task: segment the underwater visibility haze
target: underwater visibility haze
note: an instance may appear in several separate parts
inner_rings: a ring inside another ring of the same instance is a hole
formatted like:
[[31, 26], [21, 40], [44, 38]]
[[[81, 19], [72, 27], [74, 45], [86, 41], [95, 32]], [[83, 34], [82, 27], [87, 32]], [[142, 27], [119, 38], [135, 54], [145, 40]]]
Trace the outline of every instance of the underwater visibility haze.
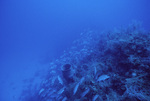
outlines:
[[150, 101], [150, 0], [21, 0], [1, 0], [0, 3], [0, 101]]

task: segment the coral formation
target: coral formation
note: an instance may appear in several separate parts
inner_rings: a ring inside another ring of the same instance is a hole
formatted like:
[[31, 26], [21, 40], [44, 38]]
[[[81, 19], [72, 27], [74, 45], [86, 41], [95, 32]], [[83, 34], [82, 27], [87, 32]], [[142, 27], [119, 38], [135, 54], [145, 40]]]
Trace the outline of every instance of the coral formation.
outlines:
[[[40, 87], [30, 95], [32, 99], [33, 98], [39, 98], [35, 101], [150, 101], [150, 41], [150, 33], [143, 30], [139, 24], [134, 23], [126, 28], [120, 28], [115, 30], [111, 32], [97, 33], [93, 31], [86, 31], [81, 34], [81, 38], [75, 41], [73, 47], [65, 52], [58, 60], [54, 61], [50, 64], [50, 68], [46, 79], [42, 82]], [[27, 96], [22, 97], [24, 100]]]

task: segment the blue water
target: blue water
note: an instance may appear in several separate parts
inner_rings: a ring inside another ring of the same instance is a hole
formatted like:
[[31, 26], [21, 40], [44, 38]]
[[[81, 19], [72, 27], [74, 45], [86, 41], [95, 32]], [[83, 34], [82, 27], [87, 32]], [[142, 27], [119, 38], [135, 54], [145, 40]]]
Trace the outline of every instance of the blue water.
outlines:
[[18, 98], [23, 89], [28, 85], [38, 85], [41, 81], [45, 74], [47, 69], [50, 62], [51, 61], [56, 59], [63, 54], [64, 50], [71, 47], [73, 41], [79, 38], [80, 33], [87, 29], [90, 29], [99, 31], [112, 30], [113, 28], [122, 26], [130, 24], [134, 20], [141, 21], [144, 28], [148, 30], [150, 29], [150, 0], [22, 0], [0, 0], [0, 101], [17, 101]]

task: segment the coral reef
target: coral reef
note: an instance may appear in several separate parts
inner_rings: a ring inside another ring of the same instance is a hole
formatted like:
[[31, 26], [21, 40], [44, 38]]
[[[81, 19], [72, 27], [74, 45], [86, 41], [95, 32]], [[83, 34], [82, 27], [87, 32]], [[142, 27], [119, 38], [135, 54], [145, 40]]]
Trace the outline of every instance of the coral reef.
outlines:
[[86, 31], [81, 34], [81, 38], [75, 41], [73, 47], [66, 51], [64, 53], [60, 58], [50, 64], [49, 70], [47, 76], [43, 81], [40, 86], [37, 90], [32, 92], [32, 95], [24, 96], [23, 95], [22, 100], [27, 98], [29, 96], [36, 99], [36, 101], [150, 101], [150, 41], [150, 33], [143, 30], [138, 23], [133, 23], [125, 28], [119, 28], [112, 31], [107, 32], [99, 33], [92, 31]]

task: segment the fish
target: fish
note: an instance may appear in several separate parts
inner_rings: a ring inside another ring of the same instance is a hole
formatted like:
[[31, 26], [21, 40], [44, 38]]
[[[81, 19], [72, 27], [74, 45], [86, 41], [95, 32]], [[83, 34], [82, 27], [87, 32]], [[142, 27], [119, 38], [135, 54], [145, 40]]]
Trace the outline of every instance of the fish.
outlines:
[[96, 80], [99, 81], [103, 81], [109, 78], [109, 76], [107, 75], [102, 75]]
[[63, 101], [60, 99], [64, 98], [62, 96], [58, 96], [56, 99], [58, 100], [56, 101]]
[[59, 95], [63, 93], [65, 89], [65, 87], [64, 87], [62, 88], [58, 91], [58, 93]]
[[57, 98], [58, 94], [54, 93], [49, 97], [52, 98]]
[[73, 94], [74, 95], [75, 95], [77, 91], [80, 84], [82, 84], [85, 78], [86, 77], [82, 77], [79, 82], [79, 84], [78, 82], [74, 89]]
[[74, 89], [73, 94], [74, 95], [75, 95], [78, 89], [80, 84], [78, 82]]
[[67, 101], [67, 97], [65, 97], [61, 100], [63, 101]]
[[100, 95], [95, 95], [92, 100], [92, 101], [96, 101], [96, 100], [99, 96]]
[[63, 81], [59, 75], [58, 78], [59, 83], [63, 85]]
[[88, 87], [81, 95], [81, 97], [84, 97], [90, 90]]
[[95, 67], [94, 67], [94, 72], [95, 76], [97, 72], [97, 68]]
[[82, 77], [79, 82], [79, 84], [82, 84], [85, 78], [86, 77]]
[[53, 70], [49, 73], [51, 74], [55, 74], [57, 72]]
[[46, 89], [42, 88], [39, 92], [39, 95]]
[[48, 94], [46, 95], [50, 95], [49, 96], [57, 92], [54, 90], [50, 90]]
[[53, 85], [57, 77], [53, 77], [55, 78], [52, 78], [52, 85]]

